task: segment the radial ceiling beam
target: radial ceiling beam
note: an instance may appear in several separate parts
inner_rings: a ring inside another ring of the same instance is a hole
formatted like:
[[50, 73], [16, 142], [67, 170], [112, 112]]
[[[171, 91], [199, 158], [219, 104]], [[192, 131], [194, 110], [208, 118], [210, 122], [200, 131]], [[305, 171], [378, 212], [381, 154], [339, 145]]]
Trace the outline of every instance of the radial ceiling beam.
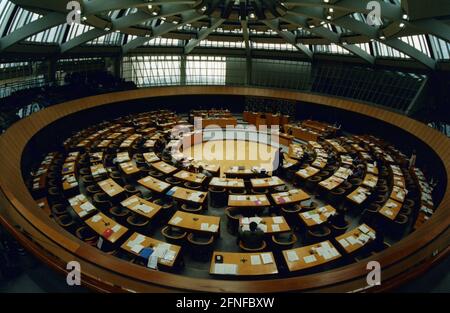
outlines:
[[293, 32], [280, 30], [278, 26], [275, 22], [266, 20], [261, 22], [265, 23], [264, 24], [274, 31], [287, 42], [293, 45], [300, 51], [304, 53], [305, 53], [311, 60], [313, 56], [313, 52], [306, 46], [301, 43], [297, 43], [296, 38], [296, 36], [292, 33]]
[[99, 37], [110, 33], [122, 29], [148, 21], [154, 20], [158, 18], [175, 15], [184, 12], [190, 9], [188, 5], [169, 4], [162, 7], [159, 15], [154, 16], [142, 11], [138, 11], [138, 12], [121, 17], [112, 21], [112, 24], [109, 30], [99, 29], [93, 29], [87, 32], [68, 41], [61, 45], [61, 53], [64, 53], [80, 45], [95, 39]]
[[125, 54], [134, 49], [144, 44], [148, 41], [163, 35], [177, 29], [177, 28], [194, 22], [200, 19], [205, 17], [205, 16], [197, 13], [196, 10], [191, 10], [182, 14], [182, 23], [175, 24], [169, 22], [161, 24], [152, 30], [152, 36], [148, 37], [139, 37], [133, 40], [122, 46], [122, 53]]
[[250, 57], [251, 53], [251, 49], [249, 35], [248, 21], [245, 19], [246, 20], [241, 20], [241, 24], [243, 36], [246, 52], [247, 57]]
[[436, 65], [435, 60], [418, 50], [405, 43], [401, 40], [396, 38], [391, 38], [387, 40], [380, 41], [379, 36], [379, 29], [357, 20], [348, 16], [344, 16], [336, 19], [328, 20], [323, 16], [323, 12], [319, 12], [317, 9], [311, 8], [296, 8], [290, 11], [290, 13], [315, 19], [336, 25], [350, 30], [355, 33], [364, 35], [371, 39], [377, 40], [415, 59], [429, 68], [434, 69]]
[[66, 15], [54, 12], [48, 14], [45, 16], [25, 25], [20, 28], [15, 30], [6, 36], [0, 39], [0, 52], [27, 38], [48, 29], [66, 22]]
[[194, 38], [190, 40], [189, 41], [185, 46], [184, 48], [184, 52], [185, 54], [189, 54], [200, 42], [201, 41], [205, 39], [215, 30], [222, 25], [225, 20], [226, 19], [212, 19], [212, 24], [209, 28], [201, 29], [198, 33], [197, 38]]
[[355, 45], [345, 43], [340, 41], [340, 35], [332, 31], [325, 27], [321, 26], [320, 27], [308, 28], [307, 22], [306, 18], [293, 15], [288, 13], [282, 17], [282, 19], [292, 24], [301, 26], [302, 28], [311, 33], [326, 39], [335, 44], [368, 62], [371, 64], [374, 64], [375, 58], [362, 49]]
[[83, 0], [83, 14], [86, 15], [98, 14], [103, 12], [107, 12], [112, 10], [125, 9], [137, 7], [145, 7], [149, 5], [155, 6], [158, 5], [170, 5], [179, 4], [190, 5], [190, 6], [194, 5], [196, 1], [192, 0], [170, 0], [158, 1], [136, 0]]

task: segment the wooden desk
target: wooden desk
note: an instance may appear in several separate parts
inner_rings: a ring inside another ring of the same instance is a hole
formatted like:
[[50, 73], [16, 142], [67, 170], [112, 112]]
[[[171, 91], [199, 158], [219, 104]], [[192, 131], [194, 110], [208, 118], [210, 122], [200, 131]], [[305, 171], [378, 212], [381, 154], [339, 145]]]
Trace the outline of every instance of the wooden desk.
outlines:
[[61, 172], [61, 175], [65, 175], [70, 174], [75, 172], [75, 162], [68, 162], [63, 164]]
[[163, 181], [157, 179], [151, 176], [147, 176], [137, 181], [138, 183], [146, 188], [151, 190], [157, 193], [162, 193], [166, 191], [167, 189], [171, 187], [171, 185], [170, 184]]
[[246, 207], [250, 208], [255, 207], [262, 207], [269, 206], [270, 204], [269, 200], [267, 199], [266, 195], [229, 195], [228, 198], [228, 206], [233, 207]]
[[148, 141], [147, 139], [143, 145], [144, 148], [151, 149], [155, 147], [156, 141], [156, 140], [149, 139]]
[[244, 217], [240, 219], [240, 227], [248, 228], [249, 231], [249, 224], [252, 222], [256, 222], [259, 228], [265, 232], [263, 233], [270, 235], [278, 233], [287, 232], [291, 230], [289, 225], [283, 216], [276, 216], [272, 217]]
[[213, 177], [210, 182], [209, 186], [219, 187], [223, 187], [227, 189], [245, 188], [244, 180], [243, 179], [235, 178], [225, 178]]
[[161, 162], [156, 162], [151, 164], [152, 166], [153, 167], [159, 171], [167, 175], [168, 175], [177, 171], [178, 170], [176, 167], [172, 166], [167, 163], [163, 161], [159, 161]]
[[395, 220], [402, 207], [402, 203], [400, 203], [392, 199], [389, 199], [384, 205], [383, 207], [379, 209], [378, 213], [379, 213], [390, 220]]
[[305, 200], [311, 199], [310, 198], [310, 197], [307, 193], [300, 189], [293, 189], [286, 192], [275, 193], [271, 194], [271, 196], [274, 201], [277, 205], [285, 205], [299, 203]]
[[366, 224], [362, 224], [362, 225], [335, 238], [339, 245], [349, 254], [353, 253], [359, 250], [374, 240], [376, 235], [375, 231]]
[[345, 180], [354, 173], [353, 172], [351, 169], [350, 169], [343, 167], [339, 167], [338, 169], [333, 176], [335, 176], [341, 178]]
[[335, 260], [341, 258], [341, 254], [337, 250], [329, 240], [303, 247], [295, 248], [296, 249], [283, 250], [282, 254], [290, 272], [293, 272], [311, 268], [322, 265], [326, 264]]
[[155, 152], [146, 152], [148, 153], [143, 153], [143, 156], [145, 160], [147, 163], [151, 163], [155, 162], [160, 161], [160, 159], [156, 154]]
[[112, 179], [110, 178], [99, 182], [98, 184], [103, 191], [109, 196], [112, 198], [124, 192], [124, 189]]
[[369, 163], [367, 163], [366, 166], [366, 171], [369, 173], [376, 175], [378, 175], [379, 171], [378, 172], [378, 167], [373, 164]]
[[195, 173], [189, 172], [185, 170], [182, 170], [177, 173], [173, 175], [175, 177], [183, 181], [195, 183], [200, 184], [202, 184], [206, 178], [207, 177], [203, 174], [199, 173]]
[[257, 175], [257, 173], [251, 169], [249, 168], [236, 166], [232, 166], [234, 167], [231, 167], [223, 173], [227, 176], [236, 177], [241, 177], [246, 178]]
[[289, 147], [288, 156], [291, 158], [299, 160], [303, 158], [304, 154], [304, 152], [303, 147], [299, 144], [291, 144]]
[[95, 179], [106, 176], [108, 172], [107, 171], [103, 165], [103, 163], [99, 163], [95, 165], [93, 165], [90, 167], [91, 173], [94, 179]]
[[100, 212], [94, 215], [84, 222], [94, 231], [104, 239], [113, 244], [123, 236], [127, 233], [128, 229], [125, 227], [117, 223], [113, 220], [108, 217], [104, 214]]
[[348, 195], [347, 194], [347, 199], [348, 199], [352, 202], [358, 205], [362, 204], [368, 197], [371, 193], [371, 191], [365, 187], [361, 186], [360, 186], [357, 188], [352, 192]]
[[108, 139], [104, 139], [106, 140], [102, 140], [96, 147], [98, 149], [105, 149], [109, 147], [109, 146], [112, 142], [112, 140]]
[[170, 189], [166, 194], [169, 196], [171, 196], [176, 199], [186, 202], [191, 202], [199, 204], [203, 204], [207, 198], [207, 193], [205, 192], [193, 190], [181, 187], [175, 186]]
[[89, 154], [90, 162], [90, 163], [94, 165], [98, 163], [102, 163], [103, 162], [103, 158], [104, 154], [101, 150], [100, 152], [94, 152]]
[[68, 200], [70, 205], [76, 214], [82, 219], [83, 219], [94, 213], [98, 212], [96, 208], [83, 194], [80, 194], [76, 196], [69, 199]]
[[126, 175], [132, 175], [140, 172], [139, 168], [131, 161], [127, 162], [124, 162], [119, 164], [119, 165], [121, 169], [124, 173]]
[[375, 188], [378, 182], [378, 176], [372, 175], [374, 174], [367, 173], [365, 176], [363, 181], [362, 184], [372, 189]]
[[[278, 272], [276, 264], [272, 252], [256, 253], [243, 253], [223, 252], [215, 251], [212, 257], [210, 269], [210, 274], [219, 275], [232, 275], [245, 276], [266, 275], [277, 274]], [[216, 256], [218, 255], [222, 256], [224, 262], [220, 263], [216, 263]], [[261, 255], [265, 255], [265, 259], [270, 259], [270, 263], [265, 263]]]
[[[143, 235], [135, 232], [129, 238], [121, 247], [124, 250], [136, 256], [140, 256], [141, 250], [148, 247], [152, 248], [155, 251], [152, 253], [158, 253], [158, 264], [163, 265], [169, 267], [173, 267], [177, 262], [181, 250], [180, 246], [168, 243], [149, 237]], [[164, 250], [159, 253], [159, 249]]]
[[332, 176], [328, 178], [320, 182], [319, 181], [319, 185], [326, 189], [330, 191], [336, 188], [344, 182], [344, 179], [341, 178], [336, 176]]
[[393, 185], [403, 189], [405, 188], [405, 180], [403, 176], [399, 176], [395, 175], [393, 177]]
[[211, 216], [189, 213], [181, 211], [177, 211], [168, 222], [169, 225], [181, 228], [190, 231], [210, 233], [216, 235], [220, 234], [220, 217], [215, 216]]
[[336, 213], [336, 209], [330, 205], [327, 205], [310, 211], [298, 213], [300, 218], [307, 227], [313, 227], [321, 224], [328, 221], [328, 218]]
[[395, 186], [393, 186], [392, 193], [391, 191], [390, 198], [395, 200], [398, 202], [403, 203], [406, 196], [406, 190], [402, 188]]
[[280, 178], [276, 176], [273, 176], [269, 178], [259, 178], [251, 179], [251, 184], [253, 188], [264, 188], [280, 186], [286, 184]]
[[130, 156], [128, 152], [120, 152], [116, 154], [116, 156], [117, 162], [121, 163], [123, 162], [127, 162], [131, 161], [131, 160]]
[[62, 178], [62, 186], [64, 191], [69, 191], [73, 189], [78, 188], [79, 185], [75, 175], [74, 173], [70, 173], [72, 174], [64, 175]]
[[162, 207], [154, 203], [141, 198], [136, 195], [134, 195], [121, 202], [121, 205], [125, 207], [129, 210], [147, 219], [152, 219], [160, 210], [161, 208]]
[[320, 170], [314, 167], [308, 166], [307, 168], [301, 169], [296, 172], [296, 175], [304, 179], [308, 179], [308, 178], [313, 176], [319, 172]]

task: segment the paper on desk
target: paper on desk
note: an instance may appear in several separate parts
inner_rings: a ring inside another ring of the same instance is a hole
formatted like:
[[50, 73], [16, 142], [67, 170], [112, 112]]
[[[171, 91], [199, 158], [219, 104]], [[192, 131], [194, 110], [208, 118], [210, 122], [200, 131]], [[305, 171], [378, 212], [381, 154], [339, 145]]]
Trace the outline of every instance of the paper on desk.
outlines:
[[237, 274], [237, 265], [235, 264], [216, 263], [214, 267], [214, 273], [217, 274], [226, 274], [233, 275]]
[[287, 257], [289, 262], [295, 262], [299, 260], [299, 258], [296, 252], [297, 251], [292, 250], [288, 250], [287, 253]]
[[280, 224], [284, 222], [284, 221], [283, 217], [279, 216], [275, 216], [272, 218], [274, 223], [276, 224]]
[[254, 265], [260, 265], [261, 263], [261, 259], [259, 255], [252, 255], [251, 258], [251, 264]]
[[139, 244], [135, 244], [131, 247], [131, 251], [132, 251], [137, 254], [141, 253], [139, 252], [145, 247]]
[[280, 227], [279, 224], [272, 224], [272, 231], [274, 232], [278, 232], [280, 231]]
[[264, 264], [268, 264], [273, 263], [273, 261], [272, 257], [270, 253], [262, 253], [261, 256], [262, 260]]
[[181, 217], [177, 216], [175, 217], [171, 220], [171, 224], [178, 225], [183, 219]]
[[308, 264], [309, 263], [315, 262], [317, 260], [315, 256], [314, 255], [311, 255], [303, 257], [304, 262]]
[[342, 247], [346, 248], [349, 244], [345, 238], [343, 238], [339, 240], [339, 242], [342, 246]]
[[103, 218], [99, 215], [96, 215], [92, 217], [91, 220], [91, 221], [95, 223], [101, 220]]
[[86, 202], [79, 207], [84, 211], [89, 212], [96, 209], [95, 208], [90, 202]]
[[117, 223], [114, 227], [113, 226], [111, 230], [114, 232], [117, 232], [121, 230], [122, 226], [118, 224]]

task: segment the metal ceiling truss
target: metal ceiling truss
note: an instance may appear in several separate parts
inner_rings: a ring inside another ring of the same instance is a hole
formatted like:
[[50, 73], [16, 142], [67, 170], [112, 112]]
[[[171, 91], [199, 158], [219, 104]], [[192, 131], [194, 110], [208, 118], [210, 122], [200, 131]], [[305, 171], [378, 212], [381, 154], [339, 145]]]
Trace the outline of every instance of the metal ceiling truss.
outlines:
[[[301, 29], [310, 33], [316, 38], [324, 39], [327, 43], [336, 45], [372, 64], [375, 62], [375, 57], [354, 44], [361, 43], [361, 38], [372, 41], [378, 41], [416, 60], [432, 70], [436, 67], [436, 61], [432, 58], [398, 38], [406, 27], [413, 33], [427, 33], [450, 42], [450, 26], [445, 21], [432, 18], [409, 20], [408, 5], [398, 5], [379, 0], [383, 26], [372, 26], [351, 16], [355, 13], [368, 14], [371, 10], [368, 6], [370, 0], [290, 0], [283, 1], [271, 0], [252, 0], [252, 2], [228, 0], [166, 0], [162, 1], [142, 0], [81, 0], [83, 21], [96, 27], [61, 44], [60, 49], [61, 53], [65, 53], [81, 45], [113, 32], [127, 32], [131, 29], [136, 29], [145, 34], [129, 41], [121, 47], [124, 54], [141, 46], [150, 40], [177, 30], [181, 27], [199, 21], [208, 21], [208, 26], [198, 28], [194, 37], [186, 41], [183, 52], [188, 55], [205, 39], [216, 31], [219, 27], [236, 24], [228, 20], [237, 14], [240, 18], [237, 22], [241, 29], [248, 57], [251, 53], [251, 27], [257, 25], [264, 25], [309, 58], [313, 58], [313, 51], [302, 41], [303, 37], [298, 37], [296, 29]], [[11, 0], [29, 10], [49, 12], [45, 16], [18, 29], [0, 39], [0, 52], [31, 36], [66, 22], [67, 11], [54, 1]], [[325, 27], [325, 22], [352, 32], [350, 34], [335, 32], [335, 28]], [[124, 10], [111, 15], [111, 21], [105, 18], [106, 14], [116, 10]], [[128, 8], [137, 8], [128, 15], [123, 14]], [[252, 6], [252, 15], [248, 15], [247, 8], [250, 2]], [[359, 35], [359, 40], [353, 43], [351, 38]]]

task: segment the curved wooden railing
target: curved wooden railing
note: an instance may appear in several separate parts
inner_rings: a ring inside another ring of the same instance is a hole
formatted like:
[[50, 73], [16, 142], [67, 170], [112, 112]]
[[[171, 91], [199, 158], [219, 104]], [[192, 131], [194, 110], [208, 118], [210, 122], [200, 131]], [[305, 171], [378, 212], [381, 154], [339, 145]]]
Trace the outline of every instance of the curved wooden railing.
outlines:
[[360, 262], [324, 272], [296, 277], [253, 281], [198, 279], [169, 273], [150, 270], [107, 255], [97, 249], [86, 244], [61, 229], [36, 205], [23, 180], [21, 170], [21, 160], [26, 146], [32, 137], [51, 123], [64, 117], [87, 109], [130, 100], [177, 95], [235, 95], [256, 96], [303, 101], [369, 116], [400, 128], [423, 141], [438, 155], [444, 165], [446, 173], [446, 188], [442, 200], [431, 219], [420, 228], [396, 244], [370, 259], [380, 262], [382, 269], [382, 284], [377, 290], [384, 290], [416, 275], [447, 253], [450, 240], [449, 224], [450, 220], [450, 140], [440, 133], [417, 121], [401, 115], [353, 101], [305, 93], [282, 90], [236, 87], [196, 87], [169, 87], [141, 89], [100, 95], [72, 101], [50, 107], [18, 122], [8, 129], [0, 138], [0, 221], [12, 233], [31, 251], [46, 263], [59, 271], [65, 272], [65, 264], [74, 260], [79, 261], [81, 265], [83, 284], [99, 291], [116, 291], [125, 290], [155, 292], [190, 290], [210, 292], [266, 292], [289, 291], [355, 291], [366, 287], [366, 262]]

